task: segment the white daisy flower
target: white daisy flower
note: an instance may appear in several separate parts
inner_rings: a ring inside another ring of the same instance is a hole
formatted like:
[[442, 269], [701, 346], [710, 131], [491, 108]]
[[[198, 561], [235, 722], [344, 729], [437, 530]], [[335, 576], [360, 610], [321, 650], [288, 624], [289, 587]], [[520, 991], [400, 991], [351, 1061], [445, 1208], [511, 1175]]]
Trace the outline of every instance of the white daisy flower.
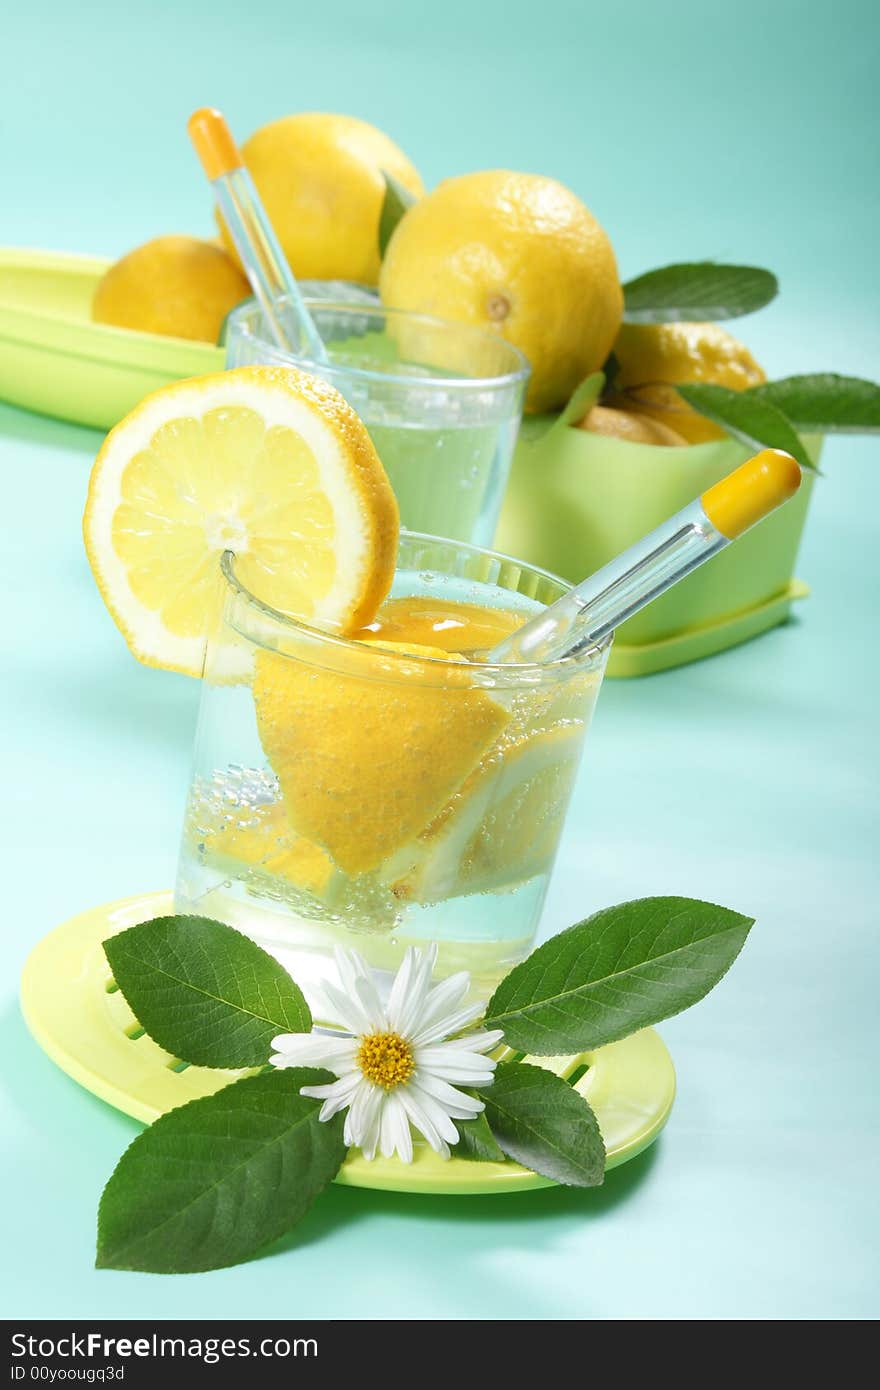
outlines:
[[408, 948], [384, 1006], [369, 968], [358, 952], [336, 948], [335, 957], [342, 988], [326, 985], [323, 992], [334, 1015], [351, 1036], [335, 1036], [319, 1032], [279, 1035], [272, 1040], [276, 1050], [269, 1060], [277, 1067], [315, 1066], [329, 1069], [338, 1079], [331, 1084], [303, 1087], [301, 1093], [324, 1101], [319, 1117], [323, 1122], [347, 1108], [343, 1138], [349, 1146], [357, 1146], [370, 1161], [378, 1150], [387, 1158], [396, 1152], [405, 1163], [413, 1161], [411, 1126], [445, 1159], [460, 1137], [453, 1120], [469, 1120], [485, 1108], [482, 1102], [455, 1087], [484, 1085], [492, 1081], [496, 1063], [486, 1055], [502, 1039], [502, 1031], [477, 1030], [456, 1037], [483, 1012], [483, 1004], [462, 1005], [471, 981], [466, 971], [454, 975], [431, 987], [431, 977], [437, 955], [436, 944], [426, 951]]

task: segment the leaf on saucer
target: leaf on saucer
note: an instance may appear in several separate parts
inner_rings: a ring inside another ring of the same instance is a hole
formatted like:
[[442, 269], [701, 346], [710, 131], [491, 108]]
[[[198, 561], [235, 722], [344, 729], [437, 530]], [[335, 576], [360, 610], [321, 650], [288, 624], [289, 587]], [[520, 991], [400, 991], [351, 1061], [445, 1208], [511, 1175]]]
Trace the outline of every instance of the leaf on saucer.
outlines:
[[[505, 977], [488, 1004], [484, 1026], [503, 1029], [506, 1045], [536, 1055], [578, 1053], [610, 1043], [682, 1011], [702, 999], [725, 974], [743, 946], [753, 919], [714, 904], [681, 897], [649, 897], [606, 908], [545, 942]], [[490, 1127], [498, 1134], [490, 1114]]]
[[481, 1112], [471, 1120], [457, 1120], [456, 1124], [459, 1134], [459, 1142], [453, 1149], [453, 1156], [478, 1161], [505, 1162], [505, 1155], [493, 1136], [484, 1112]]
[[565, 1081], [543, 1068], [520, 1062], [498, 1063], [493, 1084], [477, 1089], [486, 1106], [485, 1115], [492, 1133], [503, 1152], [527, 1168], [558, 1183], [581, 1187], [599, 1186], [604, 1180], [605, 1148], [594, 1113], [585, 1099]]
[[116, 982], [141, 1025], [158, 1044], [174, 1056], [191, 1064], [220, 1068], [237, 1068], [258, 1065], [269, 1060], [271, 1039], [280, 1033], [309, 1031], [312, 1017], [301, 991], [278, 962], [248, 938], [227, 925], [199, 916], [171, 915], [140, 924], [104, 941], [104, 949]]
[[135, 1140], [122, 1156], [102, 1195], [98, 1218], [97, 1267], [163, 1273], [188, 1273], [219, 1268], [242, 1262], [293, 1228], [336, 1174], [346, 1154], [341, 1113], [328, 1122], [318, 1121], [320, 1102], [299, 1095], [300, 1086], [333, 1080], [329, 1073], [297, 1067], [239, 1080], [210, 1097], [196, 1100], [165, 1114]]

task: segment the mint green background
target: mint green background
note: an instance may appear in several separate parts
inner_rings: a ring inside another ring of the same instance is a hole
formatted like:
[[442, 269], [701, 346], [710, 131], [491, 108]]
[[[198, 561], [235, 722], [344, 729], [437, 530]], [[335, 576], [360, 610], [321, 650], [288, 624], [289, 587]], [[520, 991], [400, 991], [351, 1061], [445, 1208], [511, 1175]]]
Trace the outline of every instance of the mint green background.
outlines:
[[[438, 1200], [333, 1189], [282, 1252], [241, 1269], [179, 1279], [92, 1272], [93, 1218], [102, 1183], [137, 1127], [62, 1077], [29, 1040], [16, 1007], [17, 976], [30, 945], [59, 921], [93, 903], [171, 883], [198, 690], [189, 680], [137, 667], [102, 609], [82, 552], [78, 525], [97, 434], [0, 407], [4, 523], [3, 844], [6, 857], [0, 1031], [4, 1316], [558, 1318], [861, 1318], [876, 1316], [878, 1150], [876, 856], [878, 527], [877, 445], [847, 438], [830, 443], [797, 573], [815, 589], [797, 622], [698, 666], [605, 688], [544, 922], [545, 935], [605, 904], [651, 892], [702, 895], [758, 916], [744, 956], [710, 1002], [662, 1028], [678, 1065], [680, 1092], [668, 1129], [654, 1151], [610, 1175], [604, 1191]], [[541, 4], [338, 0], [324, 7], [293, 0], [146, 5], [132, 18], [116, 4], [38, 3], [4, 17], [0, 111], [5, 189], [2, 238], [12, 243], [115, 254], [160, 231], [210, 229], [207, 197], [183, 131], [192, 107], [221, 104], [240, 134], [290, 109], [340, 109], [366, 116], [399, 138], [431, 183], [449, 172], [503, 165], [551, 173], [575, 187], [612, 233], [625, 277], [675, 258], [711, 256], [770, 264], [782, 277], [783, 299], [741, 329], [772, 374], [822, 368], [879, 376], [876, 209], [868, 156], [877, 139], [875, 6], [844, 0], [831, 7], [743, 0], [722, 17], [703, 1]]]

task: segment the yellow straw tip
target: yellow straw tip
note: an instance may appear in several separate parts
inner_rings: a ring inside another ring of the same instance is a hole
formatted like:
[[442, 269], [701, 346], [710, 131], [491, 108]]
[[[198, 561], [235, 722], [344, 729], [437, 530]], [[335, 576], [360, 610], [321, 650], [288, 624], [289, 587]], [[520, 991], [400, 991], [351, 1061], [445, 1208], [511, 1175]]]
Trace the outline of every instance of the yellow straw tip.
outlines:
[[244, 161], [224, 117], [219, 110], [205, 107], [194, 112], [188, 122], [188, 133], [208, 179], [212, 181], [241, 167]]
[[704, 511], [712, 525], [730, 540], [735, 539], [786, 501], [798, 490], [802, 477], [801, 468], [792, 456], [780, 449], [764, 449], [705, 492], [701, 499]]

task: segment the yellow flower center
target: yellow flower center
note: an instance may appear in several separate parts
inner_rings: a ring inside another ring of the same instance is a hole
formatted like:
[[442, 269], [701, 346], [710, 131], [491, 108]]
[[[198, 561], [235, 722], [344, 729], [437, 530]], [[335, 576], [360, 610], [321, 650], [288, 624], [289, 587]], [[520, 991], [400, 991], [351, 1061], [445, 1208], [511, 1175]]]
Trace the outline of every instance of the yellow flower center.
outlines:
[[383, 1032], [362, 1037], [356, 1057], [357, 1064], [366, 1078], [374, 1084], [389, 1090], [408, 1081], [416, 1067], [411, 1045], [398, 1034], [393, 1032]]

